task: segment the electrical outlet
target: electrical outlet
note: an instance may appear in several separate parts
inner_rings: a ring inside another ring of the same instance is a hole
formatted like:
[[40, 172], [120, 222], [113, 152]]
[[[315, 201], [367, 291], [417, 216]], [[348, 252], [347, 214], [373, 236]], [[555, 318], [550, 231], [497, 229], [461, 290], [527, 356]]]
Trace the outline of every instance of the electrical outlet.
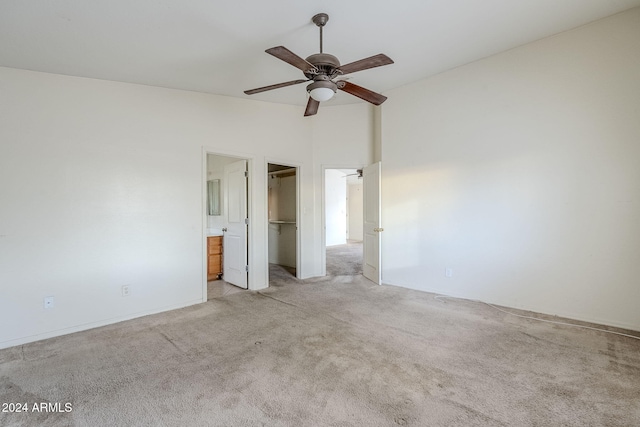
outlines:
[[130, 294], [130, 286], [128, 285], [123, 285], [121, 289], [122, 295], [124, 297], [129, 296]]
[[54, 307], [54, 298], [53, 296], [49, 296], [44, 298], [44, 308], [46, 309], [50, 309]]
[[449, 267], [445, 269], [445, 276], [447, 277], [451, 277], [453, 276], [453, 272], [452, 268], [449, 268]]

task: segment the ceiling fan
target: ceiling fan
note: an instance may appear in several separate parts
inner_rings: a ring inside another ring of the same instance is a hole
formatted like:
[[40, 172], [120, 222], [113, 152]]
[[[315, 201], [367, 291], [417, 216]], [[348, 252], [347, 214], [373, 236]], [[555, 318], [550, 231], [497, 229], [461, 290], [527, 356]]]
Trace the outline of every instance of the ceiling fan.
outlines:
[[363, 169], [358, 169], [357, 168], [356, 173], [348, 174], [342, 177], [345, 178], [351, 176], [357, 176], [358, 179], [362, 179], [363, 177]]
[[266, 52], [288, 63], [301, 70], [306, 78], [267, 86], [244, 91], [245, 94], [250, 95], [284, 87], [312, 81], [306, 88], [310, 96], [305, 111], [304, 116], [316, 115], [320, 102], [330, 100], [338, 89], [376, 105], [382, 104], [387, 98], [379, 93], [374, 92], [345, 80], [335, 80], [339, 76], [394, 63], [391, 59], [383, 54], [376, 55], [343, 65], [339, 61], [335, 56], [323, 52], [323, 28], [329, 20], [327, 13], [320, 13], [313, 16], [312, 21], [320, 29], [320, 53], [310, 55], [305, 60], [283, 46], [274, 47], [266, 50]]

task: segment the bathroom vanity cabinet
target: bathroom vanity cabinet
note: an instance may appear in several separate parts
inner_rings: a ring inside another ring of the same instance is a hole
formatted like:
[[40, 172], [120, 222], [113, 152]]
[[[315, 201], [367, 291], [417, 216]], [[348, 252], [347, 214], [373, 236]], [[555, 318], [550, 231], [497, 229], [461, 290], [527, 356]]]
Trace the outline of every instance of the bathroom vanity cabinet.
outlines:
[[220, 278], [222, 271], [222, 255], [223, 251], [222, 242], [222, 236], [207, 236], [207, 256], [208, 260], [207, 267], [207, 281], [211, 281]]

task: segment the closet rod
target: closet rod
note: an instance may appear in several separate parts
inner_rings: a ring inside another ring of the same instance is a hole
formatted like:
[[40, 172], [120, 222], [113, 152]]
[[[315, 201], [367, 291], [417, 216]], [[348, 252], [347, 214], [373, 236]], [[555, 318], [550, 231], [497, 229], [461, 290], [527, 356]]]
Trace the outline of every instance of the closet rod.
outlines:
[[280, 170], [278, 171], [268, 172], [269, 175], [278, 175], [282, 174], [293, 173], [295, 174], [296, 170], [296, 168], [290, 168], [288, 169]]

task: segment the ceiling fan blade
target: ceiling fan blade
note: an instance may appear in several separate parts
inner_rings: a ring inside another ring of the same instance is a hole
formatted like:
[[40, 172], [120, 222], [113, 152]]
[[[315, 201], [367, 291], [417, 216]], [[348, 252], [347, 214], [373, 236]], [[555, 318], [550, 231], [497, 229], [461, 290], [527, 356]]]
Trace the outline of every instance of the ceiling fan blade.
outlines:
[[380, 94], [369, 90], [360, 86], [354, 84], [347, 81], [338, 81], [336, 84], [339, 89], [351, 94], [375, 105], [379, 105], [383, 103], [386, 99], [388, 98]]
[[344, 65], [340, 66], [339, 69], [343, 74], [348, 74], [363, 70], [377, 67], [395, 63], [390, 58], [383, 54], [379, 54]]
[[281, 60], [286, 62], [301, 70], [306, 73], [312, 71], [317, 70], [315, 66], [304, 59], [300, 57], [283, 46], [278, 46], [266, 50], [265, 52], [270, 54]]
[[267, 86], [253, 89], [244, 91], [244, 93], [248, 95], [252, 95], [258, 93], [275, 89], [302, 83], [306, 82], [309, 80], [298, 79], [300, 80], [296, 80]]
[[314, 115], [317, 113], [320, 102], [315, 100], [312, 98], [310, 96], [305, 110], [304, 117]]

